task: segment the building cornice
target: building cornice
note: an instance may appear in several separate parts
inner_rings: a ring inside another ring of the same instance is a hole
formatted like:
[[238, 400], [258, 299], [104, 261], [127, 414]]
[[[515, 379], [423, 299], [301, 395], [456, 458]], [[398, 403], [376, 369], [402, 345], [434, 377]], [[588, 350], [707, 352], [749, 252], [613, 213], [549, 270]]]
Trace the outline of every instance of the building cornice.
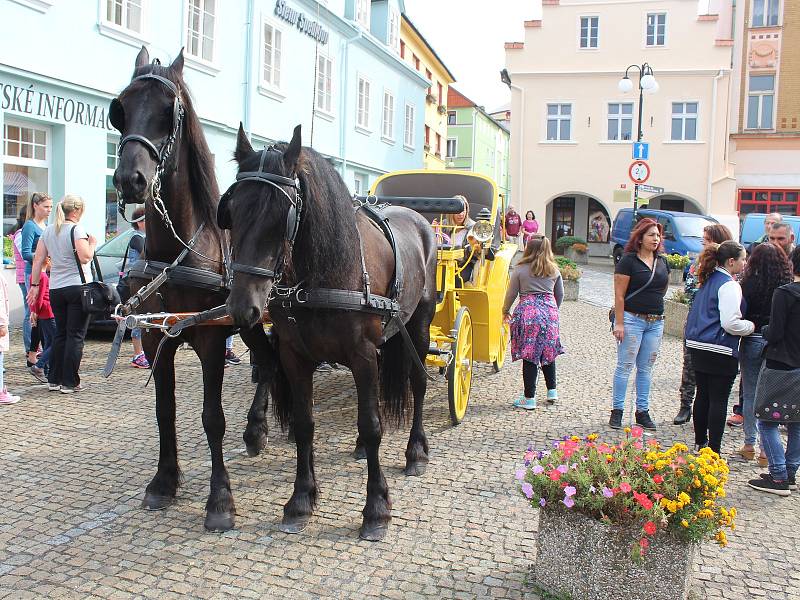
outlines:
[[[620, 76], [622, 71], [619, 68], [614, 70], [601, 70], [593, 71], [579, 70], [557, 71], [509, 71], [509, 75], [516, 77], [521, 76], [525, 77], [550, 76], [600, 75], [611, 76]], [[675, 76], [688, 75], [695, 76], [716, 75], [721, 71], [725, 74], [732, 72], [730, 67], [718, 67], [720, 68], [697, 69], [658, 69], [655, 74], [657, 78], [663, 76]]]

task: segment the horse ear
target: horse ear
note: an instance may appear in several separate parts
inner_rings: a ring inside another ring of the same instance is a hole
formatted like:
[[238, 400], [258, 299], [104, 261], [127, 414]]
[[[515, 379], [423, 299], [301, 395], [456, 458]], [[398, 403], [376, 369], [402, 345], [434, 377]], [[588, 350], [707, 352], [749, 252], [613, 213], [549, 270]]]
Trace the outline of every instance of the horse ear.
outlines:
[[138, 69], [142, 67], [147, 65], [150, 61], [149, 53], [146, 47], [143, 45], [136, 58], [135, 63], [135, 69]]
[[284, 163], [291, 173], [296, 173], [301, 150], [301, 125], [297, 125], [294, 130], [292, 139], [283, 155]]
[[184, 64], [184, 48], [182, 47], [178, 55], [170, 65], [170, 69], [175, 73], [182, 75]]
[[234, 154], [234, 159], [239, 163], [253, 153], [254, 151], [243, 128], [241, 121], [240, 123], [237, 138], [236, 148]]

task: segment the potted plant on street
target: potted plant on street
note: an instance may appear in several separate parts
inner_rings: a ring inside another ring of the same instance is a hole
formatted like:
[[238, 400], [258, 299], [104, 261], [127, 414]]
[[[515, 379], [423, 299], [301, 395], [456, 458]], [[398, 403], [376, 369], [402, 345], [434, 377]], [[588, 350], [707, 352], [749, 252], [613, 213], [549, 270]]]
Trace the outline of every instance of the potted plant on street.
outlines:
[[685, 599], [688, 593], [690, 574], [699, 542], [712, 539], [724, 547], [727, 543], [725, 529], [734, 529], [735, 509], [722, 504], [728, 473], [727, 463], [707, 447], [694, 454], [680, 442], [664, 450], [655, 440], [644, 441], [642, 428], [626, 428], [626, 437], [619, 443], [602, 442], [597, 435], [565, 437], [541, 452], [529, 448], [516, 475], [522, 494], [539, 514], [537, 561], [532, 570], [536, 586], [552, 596], [582, 600], [608, 598], [627, 600], [646, 598], [653, 600]]
[[686, 267], [690, 264], [691, 260], [688, 256], [677, 254], [670, 254], [665, 256], [668, 265], [670, 269], [669, 278], [669, 285], [678, 285], [682, 284]]
[[579, 298], [581, 272], [575, 262], [563, 256], [556, 256], [555, 259], [562, 277], [564, 289], [564, 300], [573, 301], [577, 301]]
[[568, 258], [579, 264], [588, 264], [588, 245], [586, 240], [582, 238], [574, 236], [563, 236], [556, 241], [556, 249], [561, 252]]
[[664, 334], [680, 338], [684, 337], [685, 326], [690, 307], [690, 298], [683, 289], [676, 289], [670, 297], [665, 299], [664, 308]]

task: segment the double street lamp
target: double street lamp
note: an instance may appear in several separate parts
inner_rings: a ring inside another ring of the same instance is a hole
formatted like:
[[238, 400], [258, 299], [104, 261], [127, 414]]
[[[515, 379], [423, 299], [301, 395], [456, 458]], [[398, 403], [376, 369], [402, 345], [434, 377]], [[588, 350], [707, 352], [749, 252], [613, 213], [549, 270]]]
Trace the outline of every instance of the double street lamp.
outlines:
[[[639, 76], [638, 80], [639, 96], [639, 100], [637, 126], [637, 135], [636, 142], [641, 142], [643, 137], [642, 124], [643, 102], [643, 94], [655, 94], [659, 89], [659, 85], [654, 76], [654, 72], [651, 66], [646, 62], [641, 65], [631, 65], [626, 69], [623, 77], [618, 84], [618, 89], [623, 93], [627, 93], [633, 90], [634, 85], [629, 76], [629, 72], [633, 70], [637, 71]], [[638, 200], [639, 184], [636, 183], [634, 189], [634, 219], [636, 218], [638, 207]]]

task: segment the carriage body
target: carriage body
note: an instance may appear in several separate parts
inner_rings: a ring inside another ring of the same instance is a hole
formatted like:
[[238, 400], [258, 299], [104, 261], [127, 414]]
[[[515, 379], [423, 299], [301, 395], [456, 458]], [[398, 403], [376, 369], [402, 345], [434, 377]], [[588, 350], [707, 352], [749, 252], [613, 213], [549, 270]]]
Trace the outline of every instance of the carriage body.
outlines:
[[[469, 248], [455, 247], [446, 242], [440, 243], [437, 265], [437, 307], [431, 326], [431, 347], [426, 364], [439, 369], [447, 376], [451, 421], [457, 425], [465, 415], [471, 388], [474, 361], [491, 363], [497, 372], [504, 364], [509, 336], [508, 326], [503, 324], [502, 308], [509, 281], [509, 267], [518, 246], [503, 239], [502, 218], [505, 208], [494, 181], [480, 174], [464, 171], [442, 171], [417, 170], [392, 172], [377, 178], [369, 194], [380, 197], [435, 197], [446, 198], [461, 194], [468, 199], [471, 218], [477, 222], [479, 213], [483, 212], [482, 227], [486, 237], [474, 251]], [[462, 279], [466, 258], [475, 261], [471, 276], [467, 282]], [[445, 215], [419, 211], [428, 221], [442, 223]], [[448, 232], [437, 226], [437, 231], [445, 240]]]

